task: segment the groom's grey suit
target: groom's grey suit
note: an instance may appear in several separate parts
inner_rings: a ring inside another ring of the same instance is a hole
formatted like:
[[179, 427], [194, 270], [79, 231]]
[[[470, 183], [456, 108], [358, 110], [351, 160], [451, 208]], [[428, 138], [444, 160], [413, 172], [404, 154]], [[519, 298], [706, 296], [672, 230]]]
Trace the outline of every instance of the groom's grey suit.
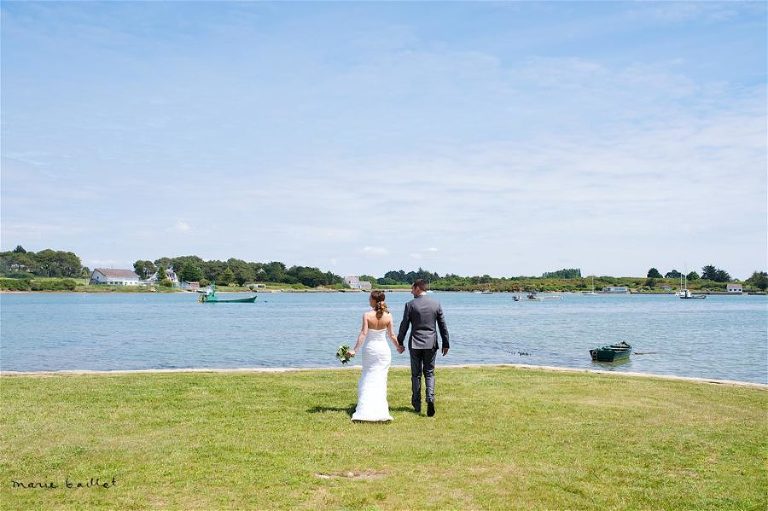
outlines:
[[411, 362], [412, 384], [412, 404], [416, 410], [421, 410], [421, 376], [423, 371], [426, 382], [426, 399], [428, 403], [434, 403], [434, 372], [435, 360], [438, 349], [438, 342], [437, 329], [439, 329], [443, 350], [449, 349], [449, 336], [441, 305], [436, 301], [423, 294], [406, 303], [403, 318], [400, 325], [398, 336], [398, 342], [403, 346], [410, 325], [411, 332], [408, 344]]

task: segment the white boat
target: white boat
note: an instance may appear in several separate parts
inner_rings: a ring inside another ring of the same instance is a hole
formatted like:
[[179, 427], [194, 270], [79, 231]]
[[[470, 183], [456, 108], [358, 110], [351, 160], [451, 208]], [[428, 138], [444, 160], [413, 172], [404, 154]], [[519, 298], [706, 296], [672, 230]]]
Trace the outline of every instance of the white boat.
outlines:
[[687, 276], [681, 275], [681, 286], [680, 291], [676, 293], [676, 296], [682, 299], [706, 299], [706, 295], [702, 294], [693, 294], [687, 287]]
[[592, 288], [591, 292], [582, 292], [582, 295], [585, 296], [596, 296], [594, 282], [594, 276], [591, 277], [592, 284]]

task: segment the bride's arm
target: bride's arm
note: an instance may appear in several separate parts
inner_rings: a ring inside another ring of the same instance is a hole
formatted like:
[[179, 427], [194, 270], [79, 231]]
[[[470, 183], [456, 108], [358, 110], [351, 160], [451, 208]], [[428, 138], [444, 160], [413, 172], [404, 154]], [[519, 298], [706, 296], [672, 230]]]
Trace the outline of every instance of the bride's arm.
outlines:
[[394, 346], [398, 351], [398, 352], [402, 353], [401, 348], [402, 350], [402, 347], [398, 341], [398, 340], [393, 331], [393, 324], [391, 320], [387, 325], [387, 333]]
[[354, 356], [364, 341], [366, 336], [368, 332], [368, 324], [365, 313], [363, 314], [361, 330], [356, 343], [353, 349], [347, 352], [352, 356]]

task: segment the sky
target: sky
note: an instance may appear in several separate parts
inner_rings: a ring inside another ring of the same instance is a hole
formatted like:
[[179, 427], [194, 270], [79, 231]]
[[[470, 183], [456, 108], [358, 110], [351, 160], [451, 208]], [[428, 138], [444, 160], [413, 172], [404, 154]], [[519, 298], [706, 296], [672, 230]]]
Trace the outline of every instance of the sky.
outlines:
[[536, 275], [564, 268], [580, 268], [584, 275], [644, 276], [651, 267], [692, 271], [711, 263], [741, 280], [768, 266], [766, 51], [767, 16], [765, 2], [231, 2], [18, 2], [2, 1], [2, 146], [0, 248], [73, 250], [88, 267], [130, 268], [135, 260], [186, 255], [313, 266], [345, 276], [422, 268], [442, 274], [509, 276]]

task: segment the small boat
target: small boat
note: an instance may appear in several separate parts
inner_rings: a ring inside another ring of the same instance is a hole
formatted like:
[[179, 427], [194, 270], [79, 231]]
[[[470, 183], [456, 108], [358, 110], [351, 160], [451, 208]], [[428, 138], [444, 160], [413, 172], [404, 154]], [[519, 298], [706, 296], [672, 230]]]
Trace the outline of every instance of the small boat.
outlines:
[[198, 291], [202, 293], [199, 299], [199, 303], [254, 303], [258, 297], [254, 294], [252, 297], [233, 299], [219, 299], [216, 295], [215, 283], [212, 283], [210, 289], [203, 291]]
[[701, 294], [693, 294], [687, 287], [687, 276], [681, 276], [681, 286], [680, 291], [676, 293], [676, 297], [677, 296], [682, 299], [705, 299], [707, 295]]
[[592, 281], [592, 290], [589, 292], [582, 292], [581, 295], [584, 296], [595, 296], [598, 294], [595, 292], [594, 281], [594, 276], [591, 277]]
[[622, 340], [621, 342], [614, 344], [600, 347], [590, 350], [590, 354], [593, 361], [604, 362], [613, 362], [629, 358], [632, 350], [632, 346]]
[[517, 302], [518, 301], [520, 301], [520, 297], [518, 295], [514, 295], [513, 298], [513, 300]]
[[706, 299], [706, 295], [702, 294], [694, 294], [688, 289], [684, 289], [677, 293], [678, 297], [682, 299]]

